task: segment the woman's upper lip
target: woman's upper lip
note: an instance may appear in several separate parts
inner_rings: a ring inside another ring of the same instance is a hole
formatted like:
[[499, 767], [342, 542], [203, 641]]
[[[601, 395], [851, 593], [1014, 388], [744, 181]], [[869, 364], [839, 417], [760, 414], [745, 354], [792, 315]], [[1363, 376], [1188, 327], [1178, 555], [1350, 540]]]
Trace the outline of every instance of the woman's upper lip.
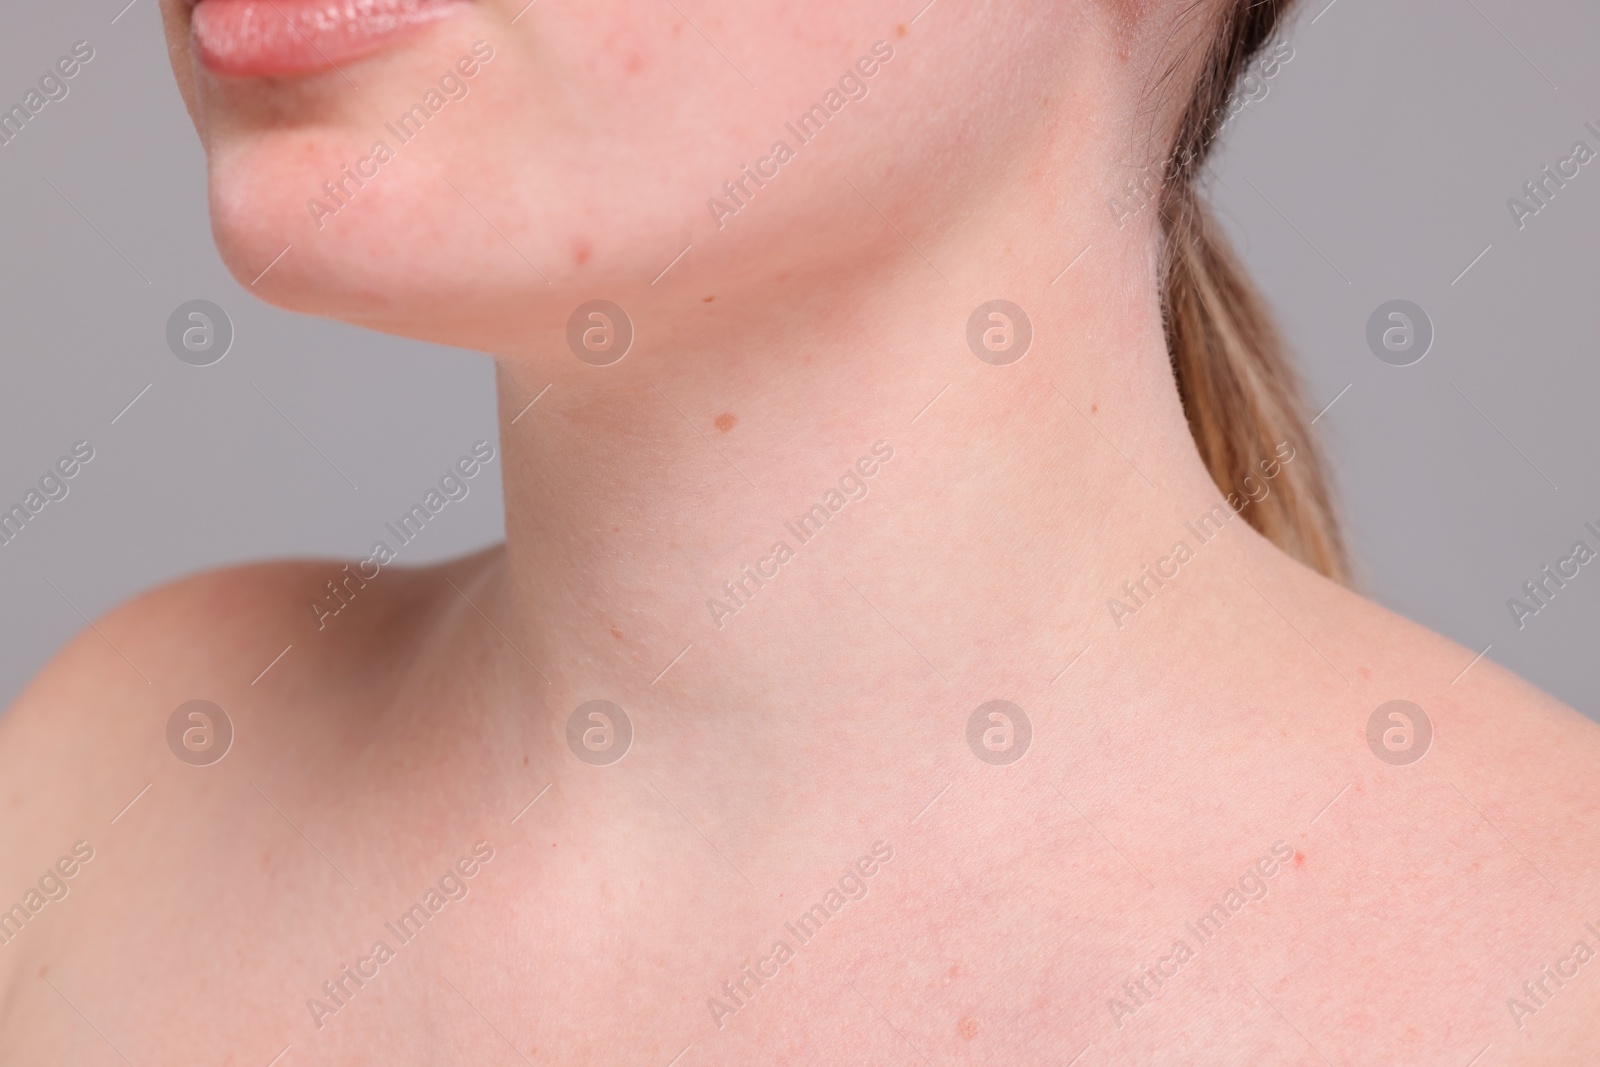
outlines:
[[471, 0], [191, 0], [191, 34], [197, 56], [206, 68], [216, 74], [241, 77], [273, 77], [311, 74], [337, 68], [378, 51], [418, 29], [463, 10]]

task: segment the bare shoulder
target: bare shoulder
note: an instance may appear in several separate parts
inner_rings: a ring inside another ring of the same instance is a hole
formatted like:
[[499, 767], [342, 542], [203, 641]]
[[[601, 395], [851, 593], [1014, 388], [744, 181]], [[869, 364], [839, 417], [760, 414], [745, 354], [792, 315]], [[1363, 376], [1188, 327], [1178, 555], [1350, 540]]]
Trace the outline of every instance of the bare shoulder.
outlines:
[[94, 827], [104, 828], [143, 786], [176, 765], [166, 728], [176, 709], [192, 701], [209, 701], [235, 719], [322, 713], [335, 706], [359, 713], [359, 702], [317, 700], [319, 691], [347, 695], [404, 654], [443, 593], [455, 596], [446, 578], [463, 586], [498, 558], [498, 547], [432, 567], [362, 570], [360, 564], [323, 560], [278, 561], [232, 567], [189, 576], [146, 591], [109, 611], [79, 632], [36, 675], [0, 720], [0, 777], [5, 815], [0, 820], [0, 876], [19, 866], [30, 869]]
[[1344, 588], [1316, 579], [1322, 591], [1312, 599], [1314, 609], [1338, 630], [1333, 639], [1343, 644], [1359, 682], [1363, 673], [1393, 678], [1418, 693], [1432, 694], [1440, 713], [1468, 735], [1485, 730], [1497, 735], [1497, 753], [1508, 760], [1520, 754], [1522, 745], [1577, 744], [1592, 752], [1600, 745], [1600, 725], [1495, 662], [1494, 647], [1469, 649]]
[[1285, 560], [1260, 586], [1259, 614], [1276, 633], [1274, 651], [1279, 662], [1293, 663], [1293, 687], [1330, 712], [1313, 732], [1319, 751], [1348, 762], [1353, 779], [1399, 804], [1438, 804], [1455, 809], [1499, 846], [1521, 852], [1537, 882], [1600, 891], [1600, 725], [1493, 661], [1493, 649], [1465, 647]]
[[[1222, 670], [1249, 710], [1228, 723], [1240, 775], [1295, 851], [1284, 893], [1272, 904], [1271, 943], [1284, 962], [1261, 965], [1266, 978], [1242, 990], [1269, 1025], [1281, 1026], [1280, 1010], [1333, 1062], [1420, 1062], [1431, 1057], [1466, 1063], [1493, 1044], [1485, 1063], [1590, 1062], [1600, 1030], [1600, 882], [1600, 726], [1473, 649], [1452, 642], [1286, 560], [1254, 558], [1245, 582], [1228, 584], [1210, 644], [1216, 663], [1198, 670]], [[1234, 826], [1262, 814], [1243, 801]], [[1404, 1026], [1391, 1006], [1404, 1003]]]
[[22, 729], [41, 714], [57, 722], [74, 707], [85, 712], [107, 700], [136, 700], [194, 680], [231, 684], [240, 674], [248, 685], [287, 647], [317, 653], [321, 644], [340, 651], [412, 622], [423, 603], [496, 561], [502, 549], [497, 547], [429, 567], [365, 567], [366, 561], [301, 560], [265, 562], [224, 568], [183, 577], [133, 597], [87, 625], [41, 669], [0, 722], [0, 733]]

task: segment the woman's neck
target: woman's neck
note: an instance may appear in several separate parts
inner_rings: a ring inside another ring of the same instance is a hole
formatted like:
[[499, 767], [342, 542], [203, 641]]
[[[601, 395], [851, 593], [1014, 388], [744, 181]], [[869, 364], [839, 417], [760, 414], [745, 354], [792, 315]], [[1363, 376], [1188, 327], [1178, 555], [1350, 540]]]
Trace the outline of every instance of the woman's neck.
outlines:
[[[625, 358], [607, 368], [584, 365], [554, 336], [544, 351], [502, 359], [499, 379], [507, 529], [505, 580], [484, 585], [507, 638], [536, 670], [522, 675], [558, 712], [598, 696], [664, 715], [693, 706], [704, 719], [804, 706], [840, 713], [889, 692], [911, 699], [947, 692], [959, 703], [1042, 687], [1107, 626], [1106, 602], [1218, 498], [1193, 448], [1168, 367], [1154, 287], [1143, 275], [1150, 261], [1138, 245], [1094, 247], [1062, 274], [1085, 244], [1050, 237], [1035, 248], [939, 245], [935, 262], [953, 265], [948, 283], [912, 251], [856, 272], [749, 294], [699, 293], [680, 283], [676, 300], [632, 311], [636, 340]], [[1034, 335], [1025, 356], [1006, 366], [982, 361], [968, 345], [967, 322], [976, 307], [996, 297], [1024, 307]]]

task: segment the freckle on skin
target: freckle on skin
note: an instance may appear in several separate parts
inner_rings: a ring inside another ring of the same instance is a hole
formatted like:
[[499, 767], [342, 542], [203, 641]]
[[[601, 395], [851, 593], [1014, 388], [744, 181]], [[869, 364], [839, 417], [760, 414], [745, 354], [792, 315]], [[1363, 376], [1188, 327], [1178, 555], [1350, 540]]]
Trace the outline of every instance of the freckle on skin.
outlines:
[[623, 632], [618, 628], [614, 626], [609, 629], [612, 635], [619, 640], [623, 638]]
[[584, 265], [590, 257], [593, 247], [586, 241], [581, 239], [573, 242], [572, 249], [572, 257], [575, 265], [580, 266]]
[[729, 432], [737, 422], [737, 417], [731, 413], [722, 413], [714, 420], [714, 424], [717, 429], [724, 433]]
[[903, 38], [907, 32], [906, 26], [903, 24], [898, 24], [896, 28], [896, 34], [897, 38]]
[[713, 302], [715, 298], [714, 295], [710, 295], [702, 299], [704, 303], [709, 303]]
[[1091, 407], [1090, 410], [1091, 414], [1097, 413], [1098, 409], [1097, 403], [1091, 403]]
[[1293, 861], [1296, 867], [1303, 866], [1305, 859], [1305, 855], [1302, 851], [1296, 850]]

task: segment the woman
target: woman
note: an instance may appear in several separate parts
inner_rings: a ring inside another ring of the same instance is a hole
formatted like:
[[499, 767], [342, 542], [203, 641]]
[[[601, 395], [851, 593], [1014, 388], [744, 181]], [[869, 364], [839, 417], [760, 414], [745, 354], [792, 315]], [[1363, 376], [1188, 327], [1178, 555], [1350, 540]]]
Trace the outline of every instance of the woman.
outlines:
[[[238, 279], [276, 305], [496, 354], [501, 440], [470, 443], [361, 561], [272, 563], [198, 576], [142, 596], [86, 629], [0, 721], [8, 810], [0, 1062], [171, 1063], [1579, 1063], [1600, 1045], [1600, 856], [1593, 725], [1513, 677], [1350, 593], [1315, 443], [1267, 319], [1196, 199], [1193, 181], [1247, 67], [1274, 56], [1286, 3], [1209, 0], [814, 5], [493, 0], [163, 0], [173, 66], [207, 153], [215, 238]], [[406, 568], [405, 540], [486, 471], [505, 485], [507, 543], [442, 567]]]

